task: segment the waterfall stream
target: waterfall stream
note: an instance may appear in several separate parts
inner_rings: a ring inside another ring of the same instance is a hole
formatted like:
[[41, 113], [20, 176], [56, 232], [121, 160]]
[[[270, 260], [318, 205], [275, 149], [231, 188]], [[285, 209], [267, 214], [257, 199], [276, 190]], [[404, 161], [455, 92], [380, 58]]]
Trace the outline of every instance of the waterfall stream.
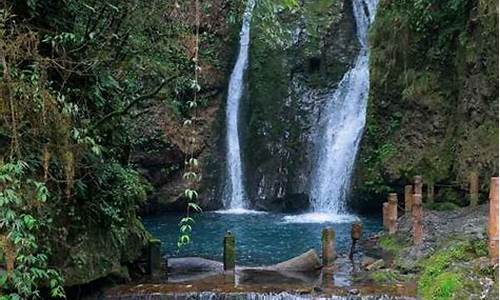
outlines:
[[243, 172], [241, 156], [239, 122], [240, 108], [240, 104], [244, 91], [245, 86], [244, 77], [248, 64], [248, 52], [250, 37], [250, 26], [255, 0], [248, 0], [244, 14], [240, 36], [240, 44], [238, 57], [230, 78], [227, 98], [226, 117], [226, 156], [227, 170], [224, 194], [224, 204], [226, 209], [235, 210], [243, 210], [248, 208], [246, 195], [243, 180]]
[[353, 0], [353, 13], [355, 18], [360, 49], [354, 65], [350, 70], [345, 73], [336, 90], [332, 93], [321, 134], [321, 138], [317, 146], [318, 150], [317, 160], [313, 168], [311, 187], [311, 203], [313, 212], [341, 215], [346, 213], [346, 197], [349, 189], [354, 163], [365, 123], [365, 119], [369, 85], [368, 44], [367, 39], [368, 28], [376, 13], [377, 0]]

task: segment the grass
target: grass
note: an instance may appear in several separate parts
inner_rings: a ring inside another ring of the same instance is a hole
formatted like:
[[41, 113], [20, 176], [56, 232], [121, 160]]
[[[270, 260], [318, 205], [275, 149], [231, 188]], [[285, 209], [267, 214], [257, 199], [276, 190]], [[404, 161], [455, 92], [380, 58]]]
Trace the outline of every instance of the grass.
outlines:
[[399, 275], [398, 277], [398, 273], [392, 270], [381, 270], [373, 272], [369, 275], [369, 279], [375, 282], [376, 283], [386, 283], [398, 281]]
[[435, 277], [434, 281], [428, 288], [423, 291], [422, 295], [423, 299], [442, 300], [453, 299], [460, 286], [462, 276], [463, 275], [449, 272], [444, 272]]
[[457, 299], [457, 293], [463, 289], [473, 288], [473, 284], [466, 282], [466, 274], [469, 270], [461, 268], [450, 270], [451, 265], [464, 261], [468, 261], [478, 257], [483, 251], [483, 246], [478, 244], [467, 242], [460, 242], [451, 246], [439, 250], [429, 257], [418, 263], [422, 269], [422, 273], [418, 281], [418, 291], [424, 300], [446, 300]]
[[394, 255], [396, 255], [403, 249], [407, 246], [407, 242], [398, 237], [394, 235], [384, 235], [380, 238], [379, 243], [380, 247], [385, 251], [390, 253]]
[[426, 207], [426, 208], [438, 211], [449, 211], [454, 210], [458, 208], [460, 208], [460, 206], [452, 202], [435, 202], [430, 204], [427, 203], [423, 205]]

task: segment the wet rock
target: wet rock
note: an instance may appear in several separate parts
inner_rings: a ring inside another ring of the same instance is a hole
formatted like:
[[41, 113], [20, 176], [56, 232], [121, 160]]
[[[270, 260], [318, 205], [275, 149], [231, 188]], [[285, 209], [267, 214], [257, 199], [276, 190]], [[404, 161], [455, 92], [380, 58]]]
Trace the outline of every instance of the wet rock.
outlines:
[[169, 258], [167, 262], [168, 262], [168, 273], [187, 273], [206, 272], [223, 273], [223, 264], [220, 262], [202, 258], [198, 257], [186, 257], [184, 258]]
[[357, 289], [351, 289], [347, 292], [352, 295], [357, 295], [359, 294], [359, 290]]
[[[275, 38], [267, 36], [266, 24], [256, 18], [250, 50], [250, 64], [248, 69], [249, 89], [247, 102], [243, 104], [244, 110], [242, 114], [244, 143], [242, 147], [249, 198], [253, 200], [252, 207], [263, 207], [271, 210], [292, 212], [308, 208], [309, 204], [308, 198], [312, 166], [315, 158], [315, 143], [318, 132], [318, 123], [323, 122], [324, 109], [331, 98], [330, 94], [352, 63], [358, 48], [356, 36], [356, 27], [352, 12], [351, 1], [299, 1], [301, 9], [291, 14], [284, 13], [275, 18], [281, 28], [294, 33], [277, 44]], [[321, 11], [322, 18], [310, 17]], [[254, 13], [257, 15], [262, 7], [257, 6]], [[313, 27], [315, 34], [309, 33]]]
[[377, 259], [367, 256], [363, 256], [361, 261], [361, 265], [364, 269], [365, 268], [370, 265], [374, 263], [376, 260]]
[[380, 269], [383, 267], [384, 267], [385, 263], [383, 259], [380, 259], [365, 267], [365, 270], [370, 271], [372, 271]]
[[270, 267], [272, 269], [282, 271], [309, 271], [318, 270], [321, 266], [321, 262], [315, 250], [312, 249], [299, 256], [286, 261], [282, 262]]
[[300, 212], [306, 210], [309, 206], [309, 198], [307, 194], [303, 193], [299, 193], [295, 194], [289, 194], [284, 198], [275, 198], [271, 199], [263, 198], [259, 201], [255, 203], [255, 208], [259, 210], [272, 211], [276, 212], [291, 213], [295, 213]]

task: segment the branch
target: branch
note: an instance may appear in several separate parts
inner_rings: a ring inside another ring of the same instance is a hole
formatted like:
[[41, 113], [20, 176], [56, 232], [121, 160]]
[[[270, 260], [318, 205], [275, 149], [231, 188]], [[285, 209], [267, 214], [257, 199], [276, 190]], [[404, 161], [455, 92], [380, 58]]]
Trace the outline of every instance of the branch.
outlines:
[[120, 110], [117, 110], [107, 114], [93, 125], [89, 130], [90, 132], [93, 131], [107, 121], [115, 117], [123, 115], [127, 113], [133, 106], [142, 101], [153, 97], [160, 92], [160, 91], [166, 84], [167, 83], [174, 79], [174, 77], [171, 77], [166, 80], [162, 80], [161, 84], [154, 90], [150, 93], [140, 96], [134, 99], [124, 108]]

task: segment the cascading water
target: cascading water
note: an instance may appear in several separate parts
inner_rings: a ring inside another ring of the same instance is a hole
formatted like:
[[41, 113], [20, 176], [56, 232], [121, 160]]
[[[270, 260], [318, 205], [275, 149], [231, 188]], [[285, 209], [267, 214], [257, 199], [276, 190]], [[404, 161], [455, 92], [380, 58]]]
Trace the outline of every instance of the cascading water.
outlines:
[[331, 101], [327, 109], [327, 114], [319, 145], [318, 154], [311, 185], [312, 211], [317, 212], [341, 215], [346, 213], [345, 202], [351, 179], [353, 166], [365, 123], [365, 118], [369, 84], [368, 46], [367, 39], [368, 28], [376, 13], [377, 0], [353, 0], [353, 11], [357, 28], [357, 36], [360, 46], [360, 51], [355, 61], [354, 67], [345, 73], [337, 88], [331, 96]]
[[243, 183], [243, 176], [239, 135], [239, 119], [240, 103], [244, 90], [244, 75], [248, 65], [248, 52], [250, 37], [250, 26], [255, 0], [248, 0], [243, 19], [242, 27], [240, 33], [240, 44], [238, 57], [230, 78], [227, 98], [226, 119], [226, 135], [227, 143], [226, 148], [227, 168], [226, 181], [224, 193], [224, 203], [226, 208], [233, 210], [239, 210], [247, 208], [246, 195]]

